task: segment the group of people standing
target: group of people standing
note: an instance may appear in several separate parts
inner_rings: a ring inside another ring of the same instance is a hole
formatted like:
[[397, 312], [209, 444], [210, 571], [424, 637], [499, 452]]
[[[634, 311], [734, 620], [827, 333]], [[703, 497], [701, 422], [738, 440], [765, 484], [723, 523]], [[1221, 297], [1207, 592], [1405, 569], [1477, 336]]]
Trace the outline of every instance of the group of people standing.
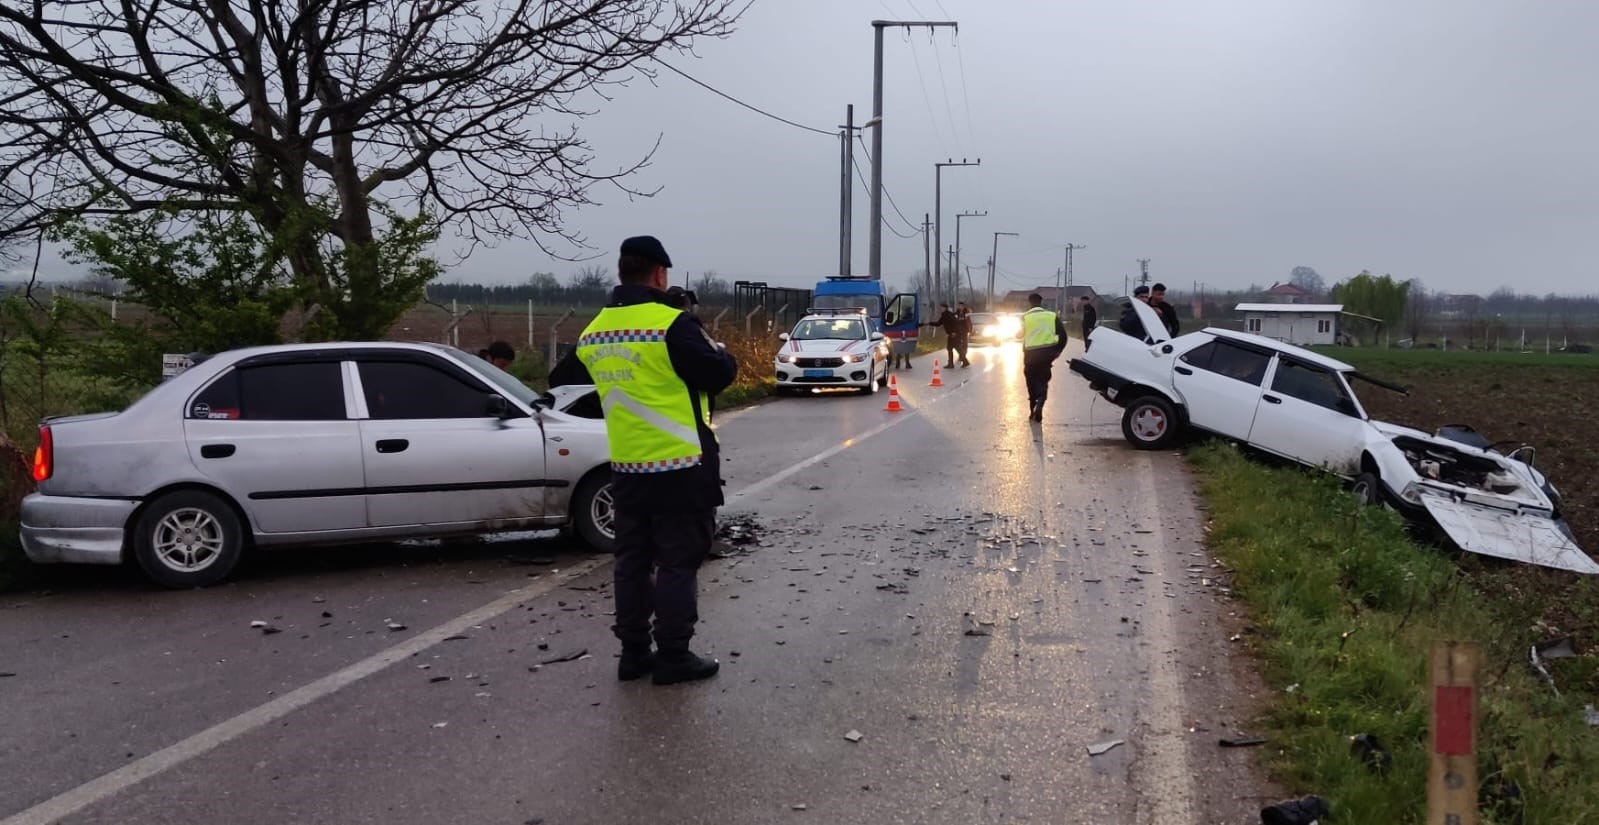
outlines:
[[[1170, 337], [1176, 337], [1179, 333], [1179, 323], [1175, 307], [1166, 301], [1166, 286], [1162, 283], [1156, 282], [1153, 286], [1141, 285], [1135, 288], [1133, 294], [1134, 300], [1143, 302], [1155, 310]], [[1132, 304], [1127, 304], [1119, 320], [1119, 327], [1122, 332], [1142, 340], [1150, 340], [1150, 336], [1136, 310]]]
[[958, 301], [953, 311], [948, 303], [941, 303], [939, 318], [926, 326], [942, 328], [946, 336], [947, 359], [945, 363], [954, 368], [956, 355], [960, 358], [960, 366], [965, 369], [971, 365], [968, 356], [971, 337], [974, 331], [971, 312], [964, 301]]

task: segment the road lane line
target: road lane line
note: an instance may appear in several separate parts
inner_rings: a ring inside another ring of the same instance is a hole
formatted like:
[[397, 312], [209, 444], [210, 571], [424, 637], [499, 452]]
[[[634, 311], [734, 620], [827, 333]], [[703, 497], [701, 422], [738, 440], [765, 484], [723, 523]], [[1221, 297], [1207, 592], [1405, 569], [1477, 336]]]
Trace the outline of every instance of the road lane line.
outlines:
[[1137, 463], [1138, 493], [1137, 510], [1129, 512], [1143, 528], [1152, 531], [1151, 559], [1158, 559], [1162, 585], [1159, 591], [1149, 593], [1146, 620], [1154, 644], [1148, 648], [1150, 700], [1142, 716], [1149, 732], [1147, 772], [1140, 771], [1140, 802], [1148, 806], [1140, 805], [1141, 821], [1158, 825], [1165, 823], [1194, 822], [1198, 820], [1192, 783], [1195, 775], [1190, 763], [1184, 712], [1186, 705], [1176, 652], [1179, 646], [1172, 603], [1164, 594], [1178, 587], [1182, 577], [1173, 573], [1173, 557], [1167, 533], [1160, 516], [1153, 455], [1144, 451]]
[[916, 417], [919, 413], [970, 384], [970, 380], [964, 380], [957, 384], [946, 387], [945, 391], [925, 402], [918, 402], [918, 405], [863, 433], [853, 436], [834, 446], [762, 480], [751, 484], [727, 497], [729, 503], [753, 495], [762, 493], [803, 471], [852, 447], [857, 446], [899, 424]]
[[440, 643], [450, 636], [458, 635], [610, 563], [609, 557], [586, 560], [565, 568], [567, 573], [511, 592], [475, 610], [423, 632], [407, 640], [162, 749], [0, 821], [0, 825], [48, 825], [178, 765], [203, 754]]
[[[452, 636], [492, 619], [528, 601], [544, 595], [566, 583], [612, 564], [611, 557], [598, 557], [567, 567], [568, 574], [511, 592], [479, 608], [223, 722], [0, 821], [0, 825], [48, 825], [255, 730], [433, 646]], [[824, 460], [906, 421], [972, 382], [965, 380], [901, 415], [730, 495], [729, 502], [759, 493]]]

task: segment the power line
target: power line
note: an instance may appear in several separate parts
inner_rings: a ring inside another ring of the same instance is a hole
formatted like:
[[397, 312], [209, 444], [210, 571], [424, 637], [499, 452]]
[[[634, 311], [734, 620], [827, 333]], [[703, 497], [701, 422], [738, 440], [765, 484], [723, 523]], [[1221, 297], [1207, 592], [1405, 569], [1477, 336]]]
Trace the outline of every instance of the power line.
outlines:
[[803, 130], [831, 137], [837, 137], [837, 132], [814, 128], [787, 119], [740, 100], [705, 83], [656, 57], [651, 56], [651, 60], [686, 79], [723, 98], [766, 117]]
[[[912, 234], [903, 234], [887, 220], [886, 215], [882, 221], [883, 226], [887, 228], [894, 234], [903, 239], [910, 239], [916, 237], [917, 231], [913, 230]], [[852, 162], [857, 178], [865, 189], [869, 187], [858, 162], [852, 157]], [[897, 214], [904, 220], [904, 216], [893, 202], [885, 186], [884, 193]]]
[[926, 79], [920, 65], [919, 55], [913, 38], [907, 29], [905, 39], [910, 46], [913, 58], [913, 62], [921, 88], [929, 118], [929, 125], [945, 154], [953, 156], [948, 144], [944, 143], [944, 138], [933, 109]]
[[[916, 227], [917, 225], [908, 220], [892, 198], [886, 186], [882, 190], [886, 200], [888, 201], [895, 212], [907, 226]], [[866, 146], [864, 140], [857, 135], [856, 139], [861, 145], [863, 152], [867, 157], [868, 161], [876, 162], [871, 158], [869, 149]], [[888, 225], [885, 219], [884, 224]]]
[[935, 66], [938, 72], [943, 99], [949, 120], [949, 128], [957, 149], [965, 153], [965, 149], [961, 144], [951, 101], [946, 75], [943, 66], [942, 54], [936, 39], [936, 34], [930, 34], [930, 38]]
[[[976, 147], [979, 143], [975, 133], [975, 119], [972, 112], [967, 85], [966, 72], [964, 65], [963, 50], [960, 45], [958, 28], [953, 35], [952, 46], [956, 52], [964, 107], [967, 123], [968, 133], [972, 146]], [[978, 185], [980, 194], [983, 194], [982, 183], [979, 178]]]

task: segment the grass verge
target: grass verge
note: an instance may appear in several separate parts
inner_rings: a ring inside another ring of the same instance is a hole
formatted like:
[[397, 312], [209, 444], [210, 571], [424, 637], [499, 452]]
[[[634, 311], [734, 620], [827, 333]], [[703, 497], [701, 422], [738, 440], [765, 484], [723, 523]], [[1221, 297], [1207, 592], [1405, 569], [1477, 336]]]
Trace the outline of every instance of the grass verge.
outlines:
[[[1476, 569], [1477, 559], [1452, 560], [1444, 551], [1414, 543], [1396, 513], [1362, 506], [1331, 477], [1260, 466], [1229, 446], [1205, 446], [1191, 452], [1211, 514], [1209, 545], [1235, 573], [1234, 590], [1248, 606], [1256, 631], [1247, 636], [1274, 690], [1263, 720], [1272, 743], [1268, 767], [1293, 790], [1327, 797], [1339, 823], [1422, 823], [1425, 814], [1428, 720], [1426, 661], [1432, 642], [1444, 639], [1480, 642], [1485, 652], [1479, 732], [1479, 765], [1485, 789], [1512, 780], [1520, 790], [1519, 800], [1502, 793], [1484, 793], [1483, 823], [1570, 823], [1599, 821], [1599, 731], [1585, 725], [1580, 687], [1592, 688], [1595, 656], [1555, 661], [1551, 672], [1566, 694], [1559, 699], [1527, 667], [1527, 649], [1545, 630], [1530, 621], [1537, 607], [1476, 587], [1477, 579], [1526, 572], [1521, 568]], [[1351, 735], [1373, 733], [1392, 753], [1392, 767], [1374, 772], [1351, 753]]]

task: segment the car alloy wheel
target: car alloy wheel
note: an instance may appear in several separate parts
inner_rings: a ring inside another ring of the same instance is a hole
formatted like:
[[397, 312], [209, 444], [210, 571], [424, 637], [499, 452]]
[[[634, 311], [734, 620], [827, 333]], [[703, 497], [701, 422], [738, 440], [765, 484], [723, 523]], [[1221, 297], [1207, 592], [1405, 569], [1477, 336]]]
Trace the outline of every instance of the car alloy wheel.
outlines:
[[1141, 407], [1132, 417], [1134, 431], [1140, 440], [1152, 442], [1158, 440], [1165, 435], [1169, 424], [1167, 417], [1162, 411], [1149, 407]]
[[218, 520], [203, 510], [195, 508], [185, 508], [167, 513], [155, 526], [152, 542], [157, 559], [168, 568], [181, 573], [196, 573], [214, 564], [220, 558], [226, 542], [224, 531]]
[[155, 499], [144, 508], [133, 525], [132, 553], [140, 568], [150, 579], [163, 586], [175, 588], [203, 587], [218, 583], [228, 576], [241, 558], [247, 537], [244, 523], [231, 503], [214, 492], [190, 489], [170, 492]]
[[609, 470], [603, 468], [591, 473], [579, 483], [569, 504], [570, 527], [584, 543], [601, 552], [614, 552], [616, 544], [616, 508]]
[[614, 540], [615, 536], [615, 504], [611, 484], [606, 484], [595, 493], [590, 504], [590, 518], [596, 529], [607, 538]]

